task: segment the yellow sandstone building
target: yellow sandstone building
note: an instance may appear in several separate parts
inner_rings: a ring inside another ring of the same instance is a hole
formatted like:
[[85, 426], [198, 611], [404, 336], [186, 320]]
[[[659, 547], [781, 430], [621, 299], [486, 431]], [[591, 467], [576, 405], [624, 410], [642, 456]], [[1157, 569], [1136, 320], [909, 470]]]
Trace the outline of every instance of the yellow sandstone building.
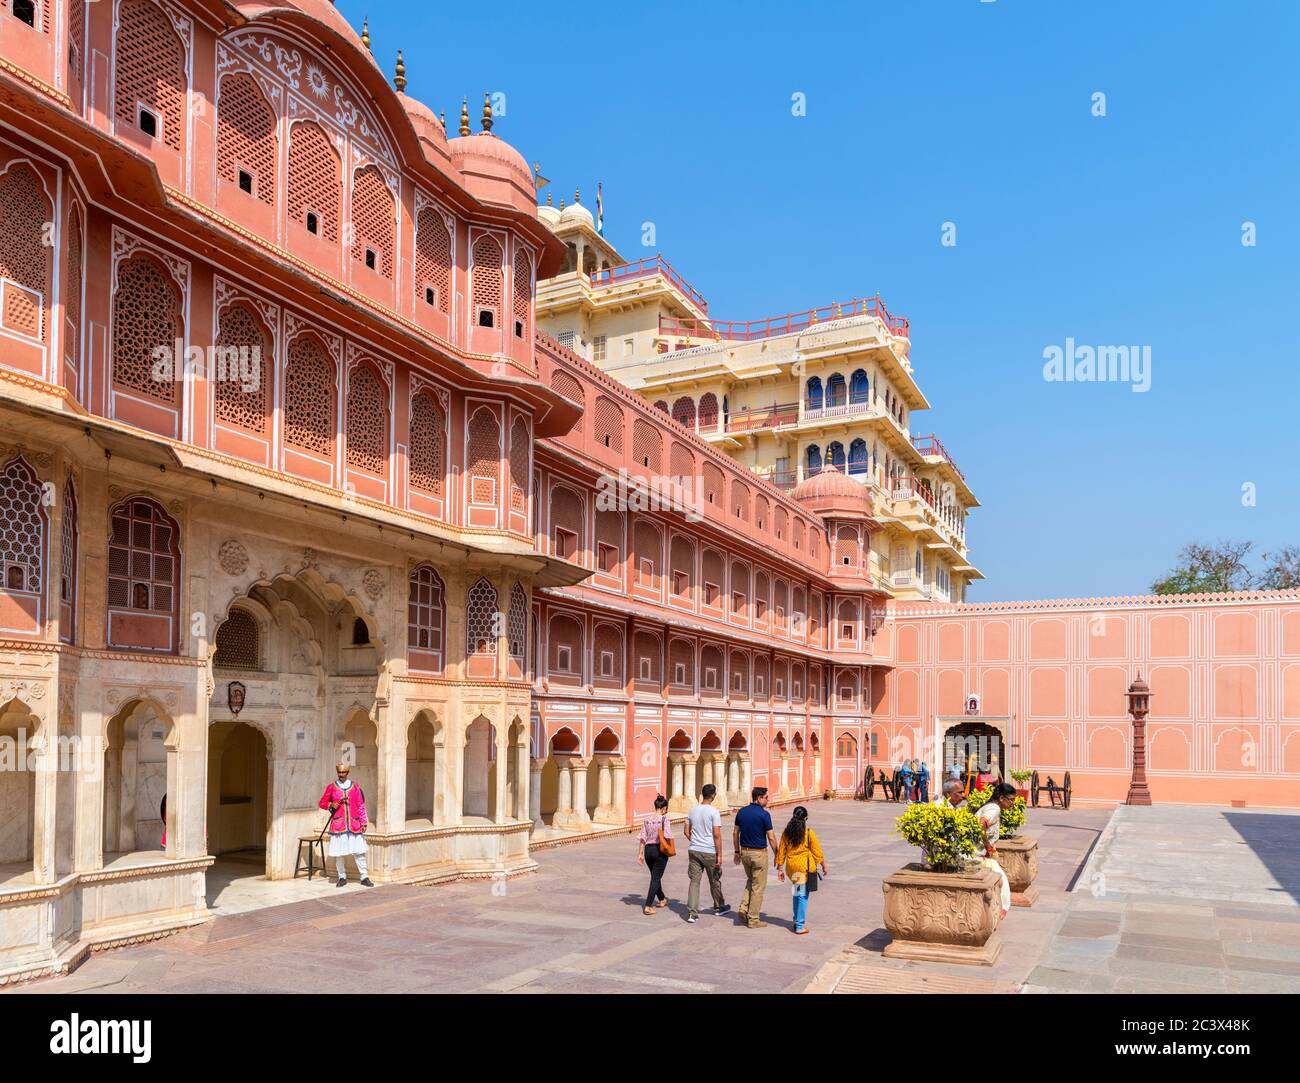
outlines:
[[967, 514], [980, 504], [955, 461], [935, 435], [914, 435], [912, 412], [930, 408], [911, 365], [908, 320], [889, 314], [878, 296], [746, 323], [712, 318], [706, 298], [660, 256], [627, 262], [600, 232], [576, 193], [574, 203], [559, 210], [547, 204], [538, 214], [568, 249], [562, 273], [538, 283], [537, 326], [671, 416], [673, 420], [784, 490], [832, 465], [864, 485], [880, 530], [871, 534], [870, 576], [875, 586], [896, 598], [965, 602], [968, 584], [983, 577], [970, 560], [966, 537]]

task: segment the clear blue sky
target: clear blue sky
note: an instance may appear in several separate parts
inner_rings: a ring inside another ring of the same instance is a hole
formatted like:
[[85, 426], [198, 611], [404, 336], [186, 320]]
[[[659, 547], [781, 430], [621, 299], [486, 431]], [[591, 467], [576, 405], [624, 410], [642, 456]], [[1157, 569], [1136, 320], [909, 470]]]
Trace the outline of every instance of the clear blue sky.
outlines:
[[[340, 0], [338, 7], [356, 27], [368, 13], [376, 57], [387, 71], [402, 47], [413, 93], [454, 122], [464, 93], [476, 118], [485, 91], [506, 93], [506, 113], [494, 129], [553, 179], [556, 201], [580, 186], [588, 207], [603, 180], [607, 235], [629, 259], [641, 256], [640, 223], [655, 222], [659, 249], [709, 300], [714, 317], [754, 319], [880, 292], [891, 310], [911, 318], [913, 368], [934, 409], [913, 415], [913, 432], [938, 432], [981, 497], [967, 536], [987, 581], [972, 588], [970, 600], [1144, 593], [1186, 540], [1253, 539], [1260, 548], [1300, 542], [1300, 288], [1299, 5], [1292, 2], [1050, 2], [1019, 0], [822, 4], [431, 4], [409, 0]], [[1046, 383], [1042, 350], [1070, 336], [1082, 344], [1151, 346], [1152, 390], [1140, 395], [1123, 384]], [[940, 245], [942, 223], [956, 223], [957, 247]], [[1256, 222], [1258, 245], [1242, 246], [1242, 222]], [[1105, 93], [1107, 117], [1091, 116], [1093, 93]], [[806, 94], [807, 116], [791, 116], [793, 93]], [[1243, 508], [1241, 486], [1255, 484], [1258, 504]]]

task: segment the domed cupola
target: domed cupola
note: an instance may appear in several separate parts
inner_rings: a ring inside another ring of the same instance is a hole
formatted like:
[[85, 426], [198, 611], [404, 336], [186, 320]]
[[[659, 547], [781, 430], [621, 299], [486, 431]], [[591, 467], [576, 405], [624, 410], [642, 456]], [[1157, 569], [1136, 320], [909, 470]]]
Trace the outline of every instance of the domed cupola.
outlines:
[[471, 135], [467, 99], [463, 99], [459, 136], [448, 143], [452, 166], [461, 173], [467, 189], [479, 199], [525, 212], [535, 217], [537, 213], [533, 175], [522, 155], [510, 145], [491, 132], [493, 121], [490, 96], [485, 93], [482, 120], [482, 131]]
[[575, 190], [573, 204], [563, 209], [559, 216], [559, 222], [564, 225], [583, 224], [594, 229], [594, 220], [591, 212], [580, 203], [580, 191]]
[[870, 493], [866, 486], [844, 474], [835, 465], [827, 463], [816, 475], [806, 478], [791, 491], [791, 497], [806, 506], [809, 510], [825, 517], [871, 519], [873, 514]]

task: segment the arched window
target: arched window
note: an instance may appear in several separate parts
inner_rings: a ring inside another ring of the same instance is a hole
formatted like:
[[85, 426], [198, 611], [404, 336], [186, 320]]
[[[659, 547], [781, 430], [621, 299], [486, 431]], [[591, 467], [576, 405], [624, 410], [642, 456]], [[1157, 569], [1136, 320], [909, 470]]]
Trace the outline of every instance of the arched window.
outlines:
[[424, 207], [417, 216], [415, 247], [417, 306], [428, 305], [445, 315], [450, 312], [452, 250], [452, 237], [443, 213], [431, 207]]
[[351, 639], [351, 646], [366, 646], [371, 643], [370, 632], [368, 626], [363, 618], [358, 617], [353, 620]]
[[482, 234], [474, 242], [472, 253], [473, 258], [472, 281], [472, 322], [475, 327], [494, 328], [500, 325], [503, 288], [503, 252], [500, 244], [491, 235]]
[[311, 122], [297, 122], [291, 129], [288, 160], [287, 211], [289, 220], [324, 241], [333, 244], [338, 242], [341, 204], [342, 171], [340, 158], [331, 139], [319, 125]]
[[266, 433], [268, 389], [270, 366], [264, 363], [273, 356], [264, 326], [248, 305], [237, 302], [223, 309], [219, 316], [213, 370], [208, 375], [213, 388], [216, 421], [261, 435]]
[[808, 379], [806, 385], [806, 397], [805, 408], [809, 410], [821, 409], [823, 404], [822, 382], [820, 377], [814, 376]]
[[147, 255], [136, 255], [122, 261], [117, 268], [112, 314], [112, 378], [115, 386], [167, 405], [176, 405], [181, 372], [155, 373], [155, 349], [161, 346], [174, 350], [173, 344], [182, 337], [179, 291], [169, 273]]
[[387, 467], [388, 407], [388, 389], [373, 367], [362, 361], [350, 371], [346, 413], [347, 436], [346, 455], [348, 466], [375, 474], [385, 475]]
[[515, 244], [512, 263], [513, 271], [513, 286], [512, 301], [514, 317], [514, 333], [517, 338], [523, 338], [528, 335], [532, 305], [532, 263], [528, 251], [521, 245]]
[[597, 398], [593, 412], [593, 432], [597, 446], [608, 448], [617, 453], [621, 453], [623, 445], [623, 415], [619, 406], [607, 397], [602, 395]]
[[850, 474], [862, 474], [867, 472], [868, 466], [868, 458], [865, 440], [861, 438], [856, 438], [851, 442], [848, 459], [848, 470]]
[[42, 339], [46, 338], [45, 313], [49, 311], [51, 298], [50, 286], [53, 248], [45, 244], [45, 223], [51, 219], [51, 204], [35, 171], [25, 163], [18, 163], [0, 176], [0, 217], [4, 220], [0, 233], [0, 290], [3, 294], [3, 305], [0, 309], [0, 326], [30, 338]]
[[691, 429], [695, 428], [696, 414], [696, 408], [694, 400], [684, 395], [675, 401], [672, 408], [672, 416], [674, 420], [686, 427]]
[[108, 641], [110, 647], [124, 647], [171, 653], [175, 651], [178, 635], [180, 554], [178, 525], [155, 501], [143, 498], [132, 498], [116, 506], [111, 513], [111, 531], [108, 549]]
[[845, 452], [842, 443], [838, 441], [834, 441], [827, 447], [827, 460], [838, 469], [843, 471], [845, 464]]
[[826, 382], [825, 401], [825, 407], [835, 407], [844, 405], [846, 398], [846, 387], [843, 375], [837, 373], [829, 377]]
[[856, 759], [856, 753], [857, 743], [854, 737], [850, 734], [846, 732], [841, 734], [837, 739], [836, 746], [836, 757], [844, 759]]
[[0, 474], [0, 586], [7, 597], [25, 613], [25, 631], [38, 632], [43, 618], [42, 608], [46, 541], [46, 518], [41, 499], [42, 489], [35, 471], [22, 459], [13, 459]]
[[481, 577], [468, 590], [466, 605], [466, 654], [493, 655], [497, 654], [497, 630], [498, 614], [497, 591], [487, 579]]
[[501, 428], [496, 415], [488, 406], [481, 406], [474, 412], [469, 425], [468, 470], [470, 478], [470, 501], [474, 504], [491, 506], [496, 504], [501, 462]]
[[821, 472], [822, 466], [822, 457], [820, 448], [816, 444], [807, 446], [806, 453], [806, 472], [808, 476], [813, 476]]
[[238, 72], [223, 77], [220, 82], [217, 118], [218, 172], [220, 177], [269, 206], [275, 207], [277, 158], [276, 117], [253, 79], [248, 73]]
[[288, 347], [284, 386], [283, 428], [285, 445], [329, 459], [333, 455], [335, 420], [335, 364], [317, 338], [309, 333], [297, 337]]
[[439, 497], [443, 496], [444, 472], [445, 417], [433, 394], [427, 391], [420, 391], [413, 397], [411, 410], [409, 463], [410, 484], [415, 488]]
[[168, 15], [150, 0], [122, 0], [118, 13], [118, 32], [116, 38], [116, 66], [115, 115], [118, 125], [127, 125], [152, 140], [158, 140], [176, 152], [182, 151], [186, 109], [185, 49]]
[[441, 672], [444, 667], [445, 607], [445, 588], [442, 579], [432, 567], [422, 563], [412, 570], [408, 579], [408, 663], [413, 668], [425, 671]]
[[849, 392], [849, 401], [853, 404], [867, 403], [870, 399], [869, 381], [865, 370], [857, 369], [851, 376]]
[[[65, 357], [76, 377], [75, 385], [68, 381], [78, 399], [85, 397], [81, 376], [82, 369], [81, 346], [81, 320], [84, 268], [84, 252], [82, 214], [81, 207], [74, 205], [69, 212], [67, 235], [67, 277], [63, 291], [65, 315]], [[4, 198], [0, 195], [0, 206], [4, 205]]]
[[640, 418], [634, 423], [633, 440], [633, 461], [653, 473], [659, 473], [661, 469], [661, 442], [658, 430]]
[[520, 583], [516, 582], [512, 588], [507, 624], [507, 634], [510, 657], [519, 663], [522, 670], [527, 668], [527, 642], [529, 607], [527, 593]]
[[75, 486], [70, 477], [64, 488], [64, 500], [61, 524], [60, 627], [60, 641], [71, 644], [75, 642], [77, 606], [77, 593], [79, 526], [79, 514]]
[[213, 662], [214, 667], [256, 670], [260, 669], [260, 631], [256, 619], [245, 610], [237, 608], [231, 610], [225, 621], [218, 627], [215, 639], [216, 647]]
[[511, 426], [509, 459], [510, 473], [510, 506], [512, 511], [521, 513], [525, 511], [528, 493], [530, 489], [531, 437], [527, 421], [523, 416], [518, 416]]
[[718, 419], [718, 402], [715, 394], [711, 392], [705, 394], [700, 398], [698, 408], [698, 428], [704, 432], [713, 431], [716, 427]]
[[395, 205], [392, 193], [379, 169], [374, 166], [367, 166], [354, 174], [351, 206], [352, 234], [352, 258], [385, 278], [393, 278]]

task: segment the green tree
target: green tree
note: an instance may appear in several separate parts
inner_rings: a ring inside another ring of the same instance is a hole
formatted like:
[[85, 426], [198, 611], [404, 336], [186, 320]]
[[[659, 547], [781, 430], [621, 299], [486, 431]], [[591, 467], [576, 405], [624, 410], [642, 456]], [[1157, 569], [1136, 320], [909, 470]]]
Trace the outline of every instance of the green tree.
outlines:
[[1188, 543], [1180, 551], [1177, 566], [1151, 585], [1154, 594], [1210, 593], [1251, 590], [1256, 580], [1246, 561], [1253, 548], [1253, 542], [1223, 542], [1213, 545], [1206, 545], [1198, 542]]

